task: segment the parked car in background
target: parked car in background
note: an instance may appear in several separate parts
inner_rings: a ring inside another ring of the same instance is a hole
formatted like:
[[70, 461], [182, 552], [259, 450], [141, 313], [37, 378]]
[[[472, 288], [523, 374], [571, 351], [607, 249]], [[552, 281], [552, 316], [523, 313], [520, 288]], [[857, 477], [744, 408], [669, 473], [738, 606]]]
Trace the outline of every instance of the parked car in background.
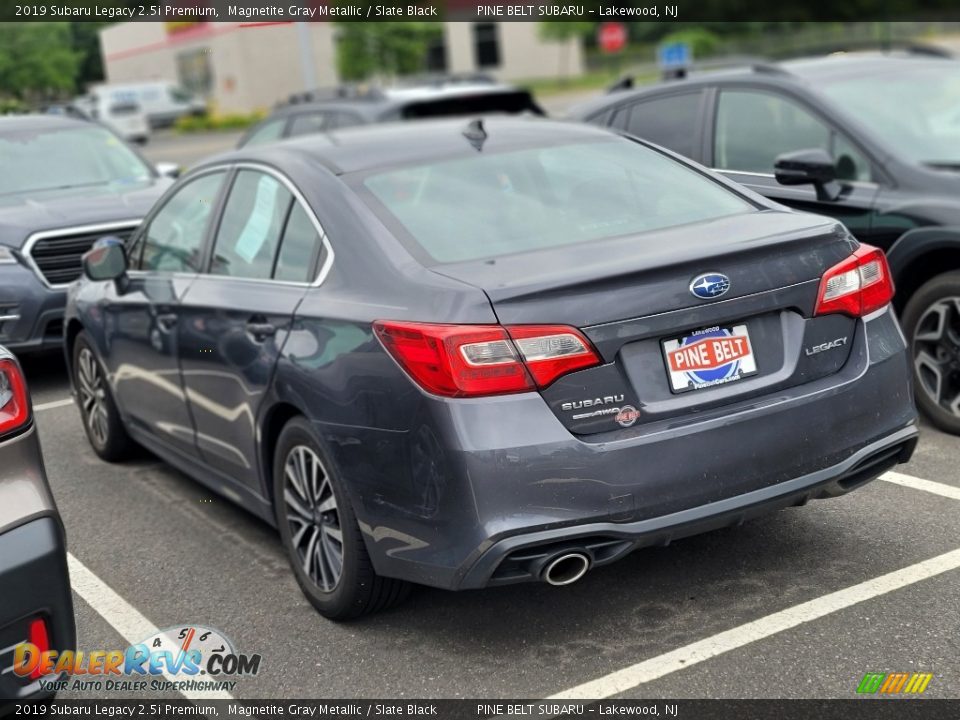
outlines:
[[39, 681], [55, 679], [41, 674], [39, 668], [22, 672], [14, 672], [15, 650], [21, 643], [31, 643], [38, 652], [75, 650], [76, 632], [67, 563], [64, 529], [48, 484], [25, 380], [18, 362], [8, 350], [0, 346], [0, 590], [0, 715], [8, 702], [49, 697], [54, 693], [41, 689]]
[[171, 182], [106, 127], [86, 121], [48, 115], [0, 117], [0, 342], [17, 353], [61, 346], [66, 286], [81, 275], [81, 257], [103, 233], [128, 236]]
[[858, 239], [885, 249], [898, 291], [895, 303], [911, 346], [913, 372], [919, 406], [937, 427], [960, 434], [960, 62], [925, 50], [842, 54], [702, 75], [599, 98], [571, 111], [572, 118], [625, 131], [659, 144], [714, 169], [773, 200], [800, 210], [825, 214], [842, 221]]
[[391, 88], [348, 86], [297, 95], [247, 132], [238, 143], [238, 147], [261, 144], [287, 138], [328, 131], [358, 125], [456, 115], [469, 116], [498, 113], [544, 115], [529, 91], [495, 82], [480, 75], [463, 78], [443, 78], [421, 84]]
[[147, 116], [135, 94], [129, 91], [111, 90], [107, 88], [100, 88], [85, 96], [77, 98], [74, 102], [74, 106], [91, 119], [101, 122], [127, 141], [145, 145], [149, 141], [150, 125]]
[[278, 527], [297, 581], [308, 599], [328, 618], [345, 618], [385, 607], [403, 597], [406, 580], [455, 590], [535, 580], [563, 586], [637, 548], [732, 524], [762, 512], [850, 492], [911, 456], [917, 436], [906, 346], [890, 305], [893, 290], [883, 253], [857, 241], [835, 220], [788, 210], [667, 152], [593, 127], [525, 118], [492, 117], [364, 127], [240, 150], [206, 161], [182, 177], [146, 218], [128, 246], [107, 238], [85, 254], [85, 277], [69, 289], [66, 353], [83, 423], [93, 449], [105, 460], [120, 460], [134, 441]]
[[206, 102], [185, 89], [170, 81], [145, 81], [141, 82], [122, 83], [98, 85], [91, 89], [96, 94], [118, 95], [129, 98], [136, 102], [145, 114], [152, 129], [171, 126], [178, 118], [189, 115], [200, 115], [206, 112]]

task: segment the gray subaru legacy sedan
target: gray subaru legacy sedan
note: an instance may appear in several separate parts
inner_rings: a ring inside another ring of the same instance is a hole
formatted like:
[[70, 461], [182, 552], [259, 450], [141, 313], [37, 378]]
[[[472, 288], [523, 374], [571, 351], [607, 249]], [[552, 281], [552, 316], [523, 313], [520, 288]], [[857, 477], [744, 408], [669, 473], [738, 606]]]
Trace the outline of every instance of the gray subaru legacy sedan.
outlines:
[[755, 515], [853, 491], [911, 455], [918, 437], [905, 343], [889, 304], [894, 291], [882, 252], [857, 242], [837, 221], [785, 209], [663, 149], [601, 129], [533, 119], [489, 118], [364, 128], [232, 152], [199, 165], [168, 190], [127, 244], [105, 237], [84, 257], [85, 276], [70, 288], [64, 337], [82, 421], [96, 454], [115, 462], [136, 442], [277, 527], [297, 579], [308, 599], [328, 618], [345, 618], [383, 608], [402, 598], [410, 582], [457, 590], [536, 580], [563, 586], [637, 548], [736, 523]]

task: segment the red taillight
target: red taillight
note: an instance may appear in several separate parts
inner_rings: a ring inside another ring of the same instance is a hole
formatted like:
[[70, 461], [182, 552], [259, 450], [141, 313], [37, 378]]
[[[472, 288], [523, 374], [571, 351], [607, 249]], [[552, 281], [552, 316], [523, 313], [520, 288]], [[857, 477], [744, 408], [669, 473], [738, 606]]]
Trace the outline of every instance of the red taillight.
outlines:
[[418, 384], [430, 393], [450, 397], [471, 397], [521, 392], [545, 387], [564, 374], [600, 363], [600, 359], [582, 334], [574, 328], [563, 326], [444, 325], [407, 322], [379, 321], [374, 323], [374, 330], [386, 349]]
[[25, 380], [19, 367], [16, 362], [10, 359], [0, 359], [0, 436], [4, 435], [17, 429], [26, 424], [29, 418], [29, 406]]
[[887, 261], [884, 254], [880, 249], [867, 245], [861, 245], [853, 254], [828, 270], [821, 279], [815, 315], [841, 313], [856, 317], [861, 317], [885, 306], [893, 299], [894, 287]]
[[[48, 632], [46, 623], [41, 617], [31, 620], [29, 625], [28, 642], [36, 647], [40, 654], [47, 652], [50, 649]], [[30, 675], [31, 680], [39, 679], [42, 675], [41, 668], [42, 663], [38, 663], [32, 671]]]

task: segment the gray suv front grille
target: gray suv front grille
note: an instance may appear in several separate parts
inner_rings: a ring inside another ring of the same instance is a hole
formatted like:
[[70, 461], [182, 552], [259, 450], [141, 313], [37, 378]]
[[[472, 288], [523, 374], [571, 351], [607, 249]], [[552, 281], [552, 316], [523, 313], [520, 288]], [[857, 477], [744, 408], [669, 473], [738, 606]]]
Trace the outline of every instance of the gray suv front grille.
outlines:
[[115, 226], [87, 228], [69, 228], [61, 230], [39, 233], [29, 241], [26, 250], [38, 272], [49, 285], [65, 285], [79, 278], [82, 272], [81, 258], [99, 238], [109, 235], [116, 236], [126, 242], [139, 223], [133, 222]]

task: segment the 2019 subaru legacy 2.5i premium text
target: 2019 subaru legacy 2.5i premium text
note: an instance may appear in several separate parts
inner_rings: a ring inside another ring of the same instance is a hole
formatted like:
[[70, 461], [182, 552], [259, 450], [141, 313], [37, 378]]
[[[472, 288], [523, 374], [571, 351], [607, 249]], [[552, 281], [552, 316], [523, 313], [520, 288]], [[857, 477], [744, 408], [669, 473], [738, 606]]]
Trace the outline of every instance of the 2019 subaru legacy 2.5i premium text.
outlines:
[[372, 127], [235, 152], [201, 164], [178, 182], [147, 216], [128, 248], [105, 239], [85, 256], [85, 278], [70, 289], [66, 345], [84, 424], [96, 453], [117, 460], [133, 440], [277, 526], [301, 589], [322, 614], [340, 619], [387, 606], [402, 596], [406, 581], [459, 590], [537, 579], [562, 585], [639, 547], [733, 523], [764, 511], [848, 492], [910, 457], [917, 435], [904, 340], [889, 305], [893, 291], [883, 253], [857, 243], [837, 221], [789, 211], [668, 152], [596, 128], [528, 119], [493, 118]]

